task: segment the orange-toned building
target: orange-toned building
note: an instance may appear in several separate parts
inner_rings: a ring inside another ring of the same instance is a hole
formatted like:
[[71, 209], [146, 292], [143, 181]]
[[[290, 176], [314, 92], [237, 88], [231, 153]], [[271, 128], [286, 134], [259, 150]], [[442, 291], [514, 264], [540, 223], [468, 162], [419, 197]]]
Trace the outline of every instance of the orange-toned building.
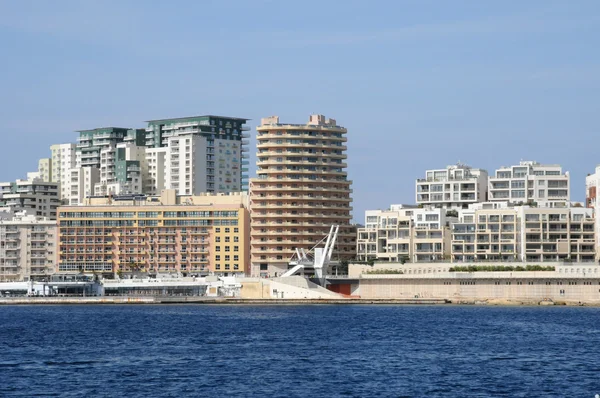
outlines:
[[257, 143], [257, 178], [250, 180], [251, 238], [252, 276], [277, 276], [286, 270], [296, 248], [312, 249], [328, 233], [332, 224], [340, 225], [340, 231], [333, 258], [354, 258], [356, 231], [351, 225], [351, 181], [347, 179], [346, 128], [337, 125], [336, 121], [320, 115], [311, 115], [308, 124], [294, 124], [280, 123], [278, 116], [263, 118], [258, 128]]
[[141, 271], [151, 274], [179, 273], [184, 276], [227, 275], [247, 275], [249, 270], [249, 225], [248, 196], [244, 194], [217, 194], [198, 196], [176, 196], [175, 191], [165, 190], [160, 198], [145, 198], [141, 200], [134, 197], [92, 198], [83, 206], [70, 206], [60, 207], [58, 212], [59, 238], [59, 251], [58, 272], [94, 272], [108, 274]]

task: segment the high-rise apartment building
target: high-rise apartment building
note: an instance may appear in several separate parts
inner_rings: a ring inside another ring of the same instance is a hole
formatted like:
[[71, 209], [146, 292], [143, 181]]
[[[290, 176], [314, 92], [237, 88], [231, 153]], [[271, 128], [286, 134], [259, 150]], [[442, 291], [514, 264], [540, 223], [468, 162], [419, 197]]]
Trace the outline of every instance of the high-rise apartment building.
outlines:
[[68, 181], [68, 196], [65, 197], [62, 202], [66, 204], [74, 206], [84, 203], [86, 198], [88, 198], [94, 195], [94, 188], [100, 181], [100, 169], [96, 167], [75, 167], [63, 173], [66, 176], [68, 176], [67, 183]]
[[18, 180], [15, 182], [6, 182], [0, 183], [0, 209], [15, 212], [27, 211], [30, 215], [52, 219], [56, 219], [56, 210], [60, 202], [57, 183], [45, 182], [36, 177], [25, 180]]
[[253, 275], [276, 275], [285, 271], [296, 248], [311, 249], [328, 234], [331, 225], [341, 225], [334, 259], [341, 257], [353, 258], [355, 253], [355, 231], [350, 225], [351, 215], [351, 191], [346, 169], [346, 128], [337, 125], [336, 121], [320, 115], [311, 115], [308, 124], [281, 124], [277, 116], [262, 119], [257, 131], [258, 164], [257, 178], [250, 180], [250, 192], [252, 225], [251, 238]]
[[89, 205], [63, 207], [59, 208], [59, 240], [60, 256], [58, 269], [62, 272], [76, 271], [96, 272], [108, 274], [137, 271], [144, 271], [151, 274], [178, 273], [186, 276], [215, 274], [229, 276], [246, 274], [249, 266], [249, 227], [248, 196], [242, 193], [225, 195], [221, 194], [179, 197], [174, 190], [165, 190], [160, 198], [149, 198], [146, 202], [132, 197], [91, 198]]
[[[146, 132], [146, 146], [150, 148], [167, 148], [165, 156], [165, 185], [167, 189], [175, 189], [180, 195], [197, 194], [204, 192], [235, 192], [247, 189], [248, 141], [249, 134], [244, 132], [249, 129], [245, 126], [247, 119], [209, 115], [148, 121]], [[158, 176], [152, 177], [155, 169], [150, 168], [150, 179], [159, 180]]]
[[69, 171], [76, 166], [76, 154], [77, 144], [69, 143], [65, 144], [59, 144], [50, 146], [51, 154], [51, 165], [52, 169], [51, 178], [51, 182], [59, 183], [59, 196], [61, 200], [66, 203], [68, 201], [70, 188], [70, 180], [71, 176]]
[[568, 172], [563, 173], [561, 165], [546, 165], [533, 161], [522, 161], [517, 165], [497, 169], [494, 176], [489, 178], [489, 184], [488, 188], [490, 201], [507, 201], [513, 203], [521, 203], [547, 201], [559, 201], [566, 202], [570, 201], [570, 180]]
[[416, 179], [416, 203], [421, 205], [455, 209], [468, 208], [469, 204], [487, 201], [488, 178], [488, 174], [486, 170], [473, 168], [459, 163], [460, 164], [447, 166], [446, 169], [431, 170], [427, 170], [425, 179]]
[[43, 181], [49, 182], [53, 182], [52, 173], [52, 159], [50, 158], [43, 158], [39, 160], [38, 165], [38, 170], [39, 178]]
[[0, 218], [0, 281], [21, 281], [38, 280], [46, 278], [54, 272], [56, 266], [58, 253], [57, 242], [57, 232], [56, 221], [49, 220], [24, 213], [4, 213]]
[[114, 127], [80, 130], [79, 144], [77, 148], [76, 167], [90, 167], [100, 169], [100, 179], [94, 186], [91, 195], [126, 194], [139, 193], [143, 192], [141, 170], [145, 157], [143, 145], [145, 145], [145, 129], [131, 129]]
[[148, 171], [146, 179], [143, 183], [144, 187], [144, 193], [151, 195], [159, 195], [166, 186], [165, 178], [166, 172], [166, 160], [168, 149], [166, 146], [161, 148], [146, 148], [146, 163]]

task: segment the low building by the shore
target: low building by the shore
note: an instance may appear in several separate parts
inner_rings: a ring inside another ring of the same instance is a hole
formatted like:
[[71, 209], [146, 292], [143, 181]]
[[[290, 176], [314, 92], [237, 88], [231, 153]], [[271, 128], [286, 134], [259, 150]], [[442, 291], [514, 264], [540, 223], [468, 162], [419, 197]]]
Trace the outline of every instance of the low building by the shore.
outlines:
[[454, 270], [449, 264], [429, 267], [422, 267], [417, 271], [416, 266], [394, 265], [386, 264], [386, 268], [382, 266], [377, 269], [362, 265], [351, 265], [350, 269], [354, 277], [358, 277], [360, 282], [359, 294], [362, 299], [391, 299], [424, 298], [446, 299], [455, 302], [485, 301], [558, 302], [577, 302], [593, 304], [600, 304], [600, 267], [596, 264], [584, 263], [580, 264], [557, 264], [552, 271], [522, 271], [527, 265], [512, 267], [504, 271], [480, 271], [487, 266], [480, 266], [478, 271], [467, 272]]

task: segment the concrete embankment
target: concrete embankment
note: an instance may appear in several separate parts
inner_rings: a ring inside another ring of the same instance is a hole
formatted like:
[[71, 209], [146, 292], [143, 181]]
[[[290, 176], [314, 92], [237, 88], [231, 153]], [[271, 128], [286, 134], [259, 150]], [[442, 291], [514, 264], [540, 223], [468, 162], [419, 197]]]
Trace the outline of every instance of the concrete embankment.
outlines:
[[540, 301], [535, 299], [489, 299], [485, 300], [479, 299], [453, 299], [451, 304], [462, 305], [476, 305], [499, 306], [579, 306], [600, 307], [600, 301], [584, 301], [562, 300], [553, 301], [551, 300], [544, 300]]
[[407, 304], [413, 305], [420, 304], [429, 305], [448, 304], [450, 301], [443, 299], [418, 298], [412, 299], [253, 299], [198, 297], [165, 297], [158, 296], [154, 297], [39, 297], [30, 297], [0, 298], [0, 305], [81, 305], [102, 304], [106, 305], [113, 304], [214, 304], [237, 305], [308, 305], [306, 304], [337, 305], [378, 304], [396, 305]]

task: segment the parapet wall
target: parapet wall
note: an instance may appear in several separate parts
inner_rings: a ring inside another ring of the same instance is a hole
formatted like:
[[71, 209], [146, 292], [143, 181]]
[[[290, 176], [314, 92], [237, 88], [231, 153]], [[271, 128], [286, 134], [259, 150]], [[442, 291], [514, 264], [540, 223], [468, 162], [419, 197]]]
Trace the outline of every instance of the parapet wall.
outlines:
[[550, 262], [492, 262], [462, 263], [441, 262], [437, 263], [410, 263], [378, 262], [372, 266], [365, 264], [349, 264], [348, 273], [350, 278], [358, 278], [360, 275], [375, 271], [391, 271], [397, 273], [401, 272], [405, 275], [439, 274], [440, 273], [449, 272], [450, 268], [457, 267], [480, 266], [503, 266], [522, 267], [539, 265], [545, 267], [554, 267], [557, 272], [565, 274], [596, 274], [600, 275], [600, 265], [594, 262], [578, 263]]

